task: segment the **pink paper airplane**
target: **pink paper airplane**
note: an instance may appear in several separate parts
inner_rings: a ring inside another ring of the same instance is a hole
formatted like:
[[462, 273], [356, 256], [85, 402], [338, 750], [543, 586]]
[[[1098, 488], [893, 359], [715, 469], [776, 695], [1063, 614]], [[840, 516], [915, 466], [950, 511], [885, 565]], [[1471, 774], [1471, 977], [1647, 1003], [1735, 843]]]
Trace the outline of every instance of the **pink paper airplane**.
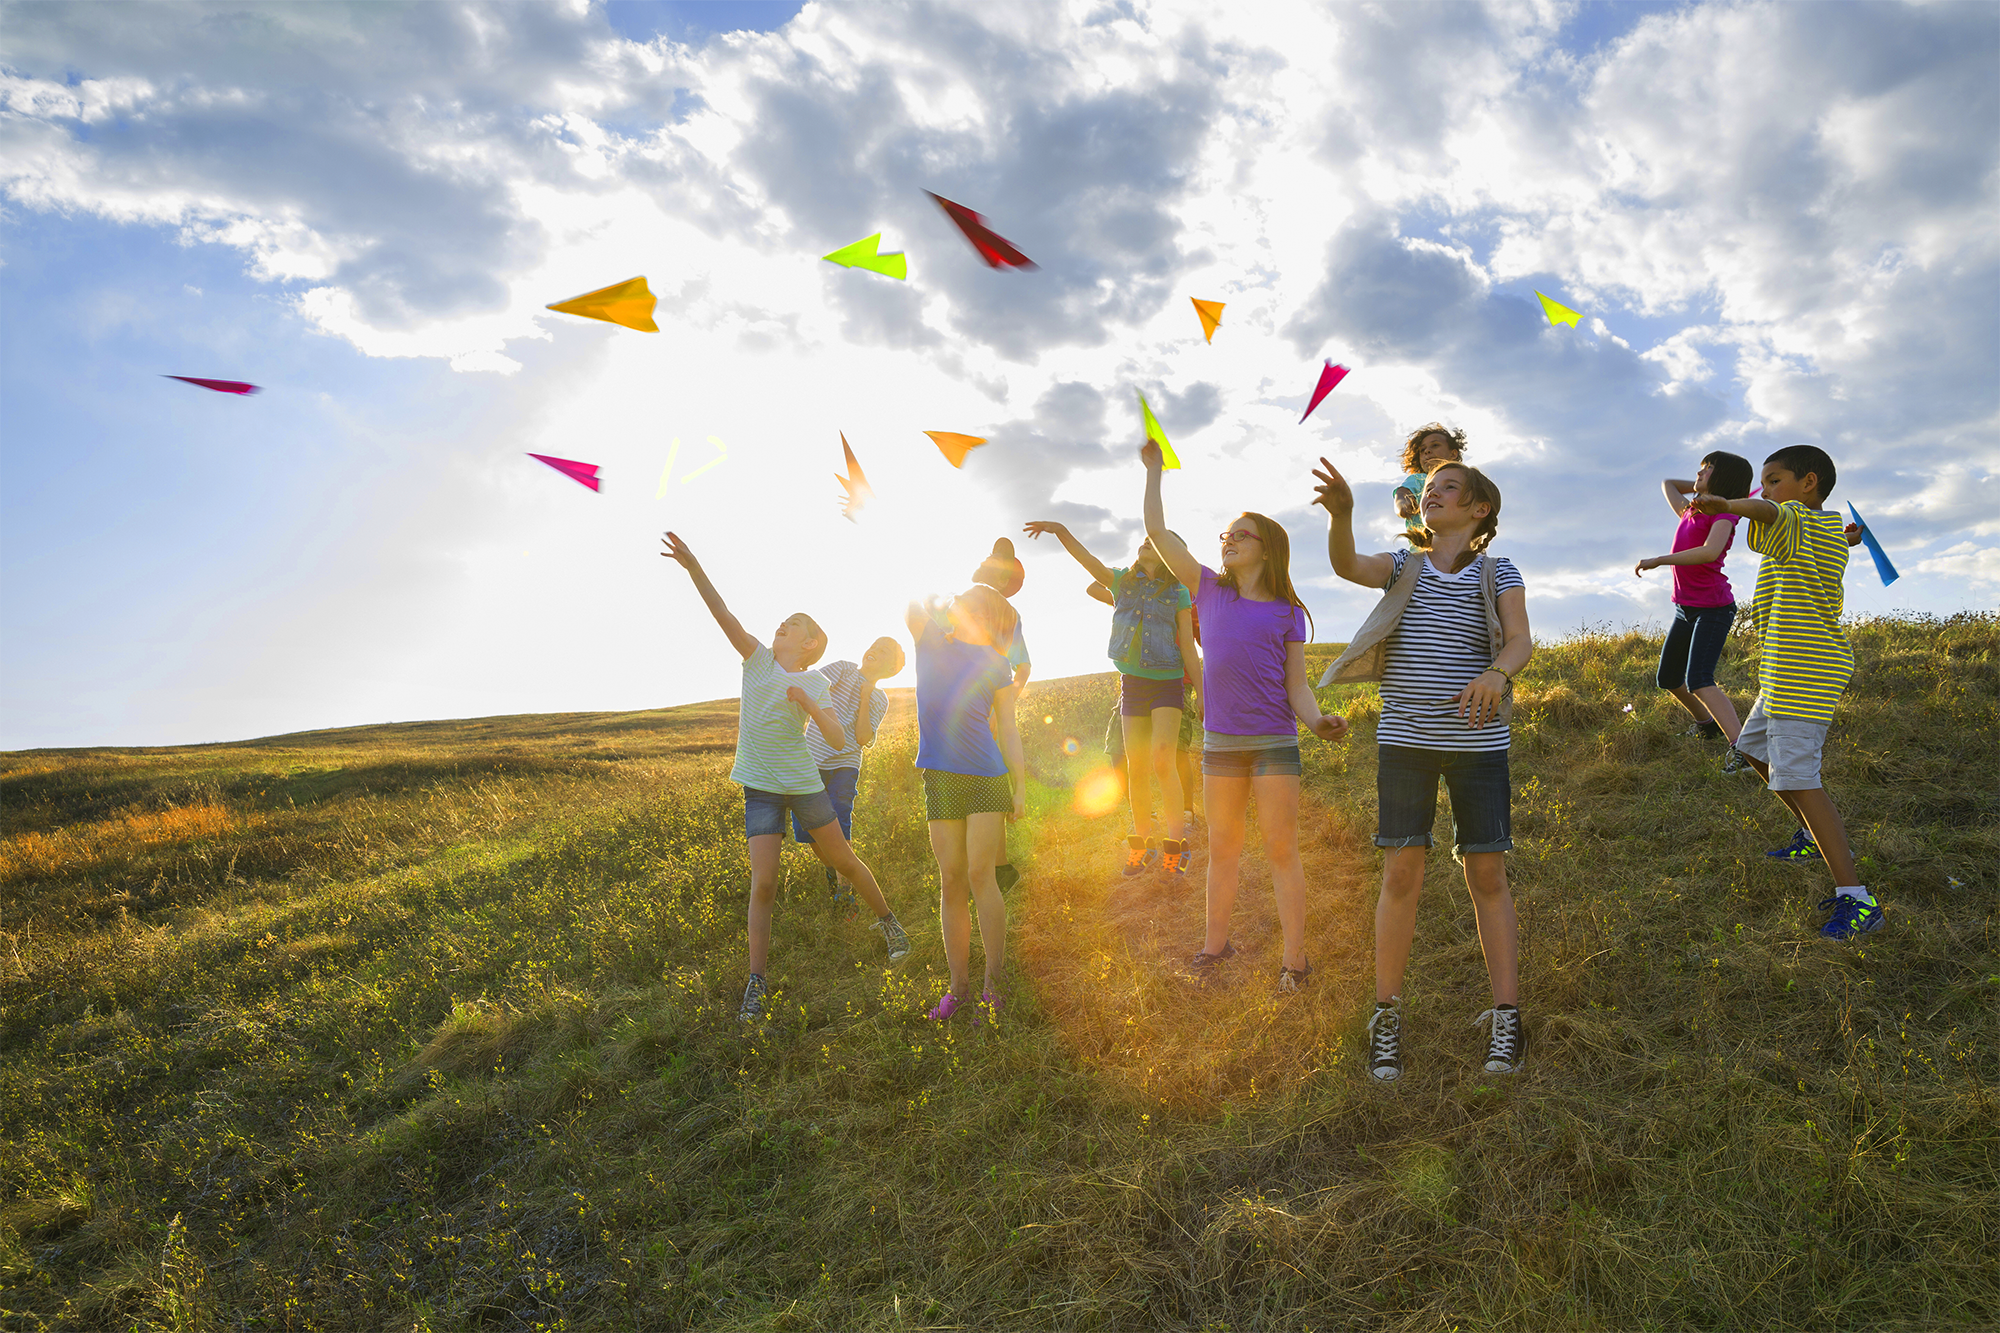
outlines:
[[529, 456], [542, 462], [594, 491], [600, 491], [599, 465], [530, 453]]
[[163, 376], [219, 392], [246, 396], [260, 392], [260, 387], [247, 382], [173, 375]]
[[1339, 384], [1350, 371], [1343, 365], [1337, 365], [1328, 360], [1324, 366], [1307, 408], [1301, 418], [1301, 425], [1332, 389]]

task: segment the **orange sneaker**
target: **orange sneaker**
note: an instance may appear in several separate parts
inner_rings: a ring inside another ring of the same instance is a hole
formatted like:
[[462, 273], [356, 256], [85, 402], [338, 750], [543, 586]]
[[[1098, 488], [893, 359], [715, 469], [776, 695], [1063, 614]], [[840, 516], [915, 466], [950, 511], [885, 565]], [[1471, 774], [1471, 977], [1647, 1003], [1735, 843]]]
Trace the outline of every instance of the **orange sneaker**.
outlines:
[[1181, 875], [1185, 873], [1187, 857], [1185, 841], [1177, 841], [1170, 839], [1162, 841], [1160, 867], [1167, 875]]
[[1122, 871], [1123, 877], [1132, 878], [1145, 873], [1159, 858], [1155, 840], [1134, 834], [1127, 837], [1127, 859]]

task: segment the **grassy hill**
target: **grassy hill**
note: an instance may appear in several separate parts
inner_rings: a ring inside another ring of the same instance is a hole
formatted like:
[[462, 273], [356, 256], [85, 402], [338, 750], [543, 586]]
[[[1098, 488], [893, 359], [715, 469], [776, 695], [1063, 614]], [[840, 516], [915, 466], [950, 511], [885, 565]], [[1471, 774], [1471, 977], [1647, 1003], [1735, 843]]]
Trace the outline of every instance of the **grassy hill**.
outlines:
[[[1826, 766], [1888, 926], [1856, 948], [1815, 938], [1824, 875], [1765, 862], [1793, 826], [1753, 779], [1727, 777], [1650, 679], [1656, 638], [1600, 635], [1544, 648], [1521, 680], [1513, 772], [1529, 1073], [1497, 1082], [1479, 1072], [1484, 976], [1470, 910], [1447, 853], [1435, 853], [1410, 976], [1409, 1075], [1392, 1091], [1371, 1085], [1361, 1057], [1375, 876], [1372, 689], [1337, 691], [1357, 730], [1344, 747], [1308, 744], [1304, 820], [1315, 987], [1281, 999], [1268, 873], [1252, 851], [1235, 934], [1244, 956], [1206, 989], [1185, 968], [1201, 927], [1200, 885], [1118, 879], [1119, 815], [1078, 812], [1112, 695], [1109, 675], [1036, 685], [1024, 709], [1033, 816], [1014, 837], [1012, 998], [999, 1031], [925, 1021], [945, 976], [906, 692], [899, 692], [865, 779], [856, 835], [917, 944], [892, 968], [863, 918], [830, 903], [817, 865], [788, 846], [766, 1023], [738, 1025], [746, 877], [739, 792], [726, 781], [735, 705], [358, 728], [194, 748], [19, 752], [0, 756], [0, 1331], [56, 1329], [1909, 1328], [2000, 1324], [2000, 918], [2000, 617], [1858, 624], [1858, 668]], [[1739, 638], [1722, 678], [1747, 704], [1756, 653]]]

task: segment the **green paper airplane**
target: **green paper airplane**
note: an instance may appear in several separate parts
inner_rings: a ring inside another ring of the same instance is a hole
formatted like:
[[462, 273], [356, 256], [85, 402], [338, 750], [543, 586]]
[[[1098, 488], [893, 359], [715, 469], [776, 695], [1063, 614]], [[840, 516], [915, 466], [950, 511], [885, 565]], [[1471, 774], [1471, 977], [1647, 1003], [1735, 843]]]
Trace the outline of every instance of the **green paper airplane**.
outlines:
[[881, 236], [879, 232], [824, 256], [824, 260], [846, 267], [858, 267], [881, 273], [899, 280], [905, 280], [907, 275], [906, 256], [901, 252], [886, 254], [877, 254]]
[[1158, 444], [1161, 448], [1163, 469], [1176, 470], [1181, 466], [1174, 450], [1153, 414], [1142, 392], [1138, 396], [1141, 408], [1145, 434], [1148, 439]]

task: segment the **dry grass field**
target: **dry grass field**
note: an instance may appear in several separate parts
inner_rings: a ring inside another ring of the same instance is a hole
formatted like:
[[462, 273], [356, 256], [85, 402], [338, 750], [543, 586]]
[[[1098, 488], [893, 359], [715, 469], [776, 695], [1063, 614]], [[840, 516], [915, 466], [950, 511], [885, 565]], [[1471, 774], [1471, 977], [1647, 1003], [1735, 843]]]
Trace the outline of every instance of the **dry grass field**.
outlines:
[[[907, 691], [899, 691], [864, 781], [856, 835], [916, 942], [892, 967], [863, 916], [831, 903], [816, 863], [788, 846], [766, 1022], [739, 1025], [746, 876], [739, 791], [727, 782], [734, 701], [645, 713], [522, 717], [350, 729], [215, 746], [0, 754], [0, 1333], [65, 1329], [1909, 1329], [2000, 1325], [2000, 617], [1857, 624], [1858, 672], [1829, 746], [1828, 775], [1888, 924], [1856, 947], [1816, 938], [1825, 874], [1766, 862], [1793, 827], [1754, 779], [1728, 777], [1650, 678], [1657, 637], [1595, 634], [1544, 648], [1521, 680], [1513, 774], [1529, 1070], [1504, 1081], [1480, 1073], [1483, 965], [1456, 867], [1435, 852], [1408, 987], [1410, 1074], [1391, 1091], [1371, 1084], [1361, 1059], [1375, 877], [1372, 689], [1338, 691], [1356, 734], [1340, 748], [1308, 743], [1304, 823], [1314, 986], [1281, 998], [1275, 920], [1261, 855], [1247, 855], [1234, 964], [1204, 988], [1186, 970], [1201, 923], [1200, 884], [1117, 877], [1122, 815], [1081, 813], [1112, 693], [1109, 675], [1037, 684], [1023, 709], [1033, 800], [1013, 839], [1011, 996], [999, 1029], [926, 1021], [944, 976]], [[1739, 637], [1722, 678], [1747, 703], [1756, 649]]]

